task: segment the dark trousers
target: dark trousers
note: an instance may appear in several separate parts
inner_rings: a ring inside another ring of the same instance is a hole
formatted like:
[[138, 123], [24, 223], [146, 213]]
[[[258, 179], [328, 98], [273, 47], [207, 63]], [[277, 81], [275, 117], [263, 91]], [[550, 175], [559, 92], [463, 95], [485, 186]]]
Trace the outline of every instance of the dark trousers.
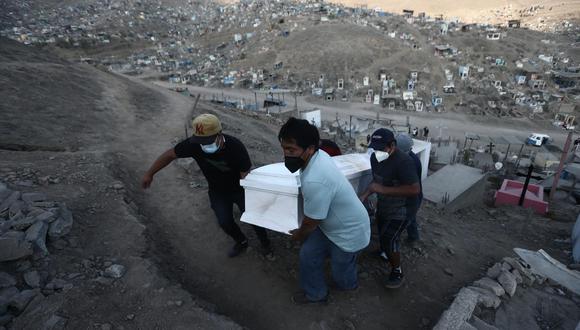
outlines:
[[419, 239], [419, 235], [417, 219], [417, 213], [421, 205], [422, 199], [417, 198], [417, 202], [407, 206], [407, 220], [408, 222], [407, 229], [408, 239], [415, 240]]
[[[211, 206], [217, 218], [219, 224], [223, 231], [239, 243], [246, 241], [247, 239], [234, 220], [233, 211], [233, 206], [235, 203], [242, 214], [245, 210], [244, 191], [241, 190], [236, 192], [226, 192], [208, 191]], [[264, 228], [252, 225], [256, 234], [262, 245], [268, 246], [269, 242], [266, 231]]]
[[391, 208], [385, 207], [381, 207], [380, 204], [377, 208], [376, 218], [379, 234], [380, 250], [388, 254], [398, 252], [400, 251], [400, 236], [407, 226], [407, 211], [406, 207]]

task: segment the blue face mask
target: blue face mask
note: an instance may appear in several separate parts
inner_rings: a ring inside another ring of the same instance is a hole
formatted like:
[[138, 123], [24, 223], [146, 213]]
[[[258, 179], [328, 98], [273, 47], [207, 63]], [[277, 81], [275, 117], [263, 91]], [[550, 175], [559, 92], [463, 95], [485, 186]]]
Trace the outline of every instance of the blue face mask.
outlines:
[[204, 153], [211, 154], [215, 153], [219, 150], [219, 146], [216, 141], [214, 143], [207, 145], [201, 145], [201, 148]]

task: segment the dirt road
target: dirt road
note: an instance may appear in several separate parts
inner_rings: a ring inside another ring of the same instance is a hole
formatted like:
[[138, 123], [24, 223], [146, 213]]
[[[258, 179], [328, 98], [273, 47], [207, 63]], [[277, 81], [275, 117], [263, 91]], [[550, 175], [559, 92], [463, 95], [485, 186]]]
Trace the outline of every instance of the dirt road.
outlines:
[[[348, 122], [350, 116], [359, 116], [365, 118], [378, 118], [391, 120], [397, 125], [406, 125], [408, 117], [411, 127], [429, 127], [431, 138], [452, 138], [463, 140], [466, 133], [478, 134], [483, 137], [505, 137], [514, 138], [523, 142], [532, 132], [544, 133], [548, 134], [554, 139], [553, 143], [561, 148], [564, 144], [567, 132], [559, 128], [538, 124], [526, 118], [502, 118], [470, 115], [453, 112], [444, 113], [389, 111], [379, 106], [362, 103], [333, 101], [334, 102], [324, 102], [320, 99], [307, 96], [297, 96], [298, 110], [321, 109], [323, 120], [333, 121], [338, 117], [344, 122]], [[255, 103], [255, 96], [252, 91], [239, 89], [223, 89], [191, 86], [186, 86], [192, 94], [200, 94], [207, 100], [214, 98], [219, 99], [238, 100], [243, 99], [247, 103]], [[285, 100], [289, 105], [280, 109], [284, 112], [293, 110], [295, 106], [293, 95], [286, 95]], [[154, 84], [167, 88], [183, 87], [184, 86], [163, 82], [155, 81]], [[260, 106], [268, 93], [257, 93], [258, 103]], [[274, 107], [270, 112], [277, 113], [278, 108]]]

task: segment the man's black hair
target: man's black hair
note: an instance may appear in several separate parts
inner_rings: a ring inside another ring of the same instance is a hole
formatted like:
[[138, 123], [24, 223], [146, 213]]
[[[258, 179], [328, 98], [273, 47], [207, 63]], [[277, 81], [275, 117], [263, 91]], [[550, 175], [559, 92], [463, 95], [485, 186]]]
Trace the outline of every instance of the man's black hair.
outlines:
[[281, 143], [283, 140], [288, 141], [294, 140], [297, 145], [303, 149], [306, 149], [310, 146], [314, 146], [317, 151], [319, 147], [320, 138], [319, 133], [316, 127], [308, 122], [307, 120], [291, 117], [282, 127], [279, 132], [278, 138]]

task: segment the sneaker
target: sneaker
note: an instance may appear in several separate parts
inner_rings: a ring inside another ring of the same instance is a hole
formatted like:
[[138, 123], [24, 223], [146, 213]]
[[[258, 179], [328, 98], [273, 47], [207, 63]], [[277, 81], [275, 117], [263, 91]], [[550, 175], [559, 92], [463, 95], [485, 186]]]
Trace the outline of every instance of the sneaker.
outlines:
[[402, 272], [393, 270], [390, 274], [389, 277], [386, 282], [385, 286], [390, 289], [395, 289], [399, 288], [402, 284], [404, 279], [404, 276]]
[[248, 248], [248, 241], [246, 240], [242, 242], [236, 242], [234, 246], [232, 247], [228, 253], [228, 257], [232, 258], [237, 256], [243, 252]]
[[294, 294], [291, 299], [293, 303], [297, 305], [318, 304], [326, 304], [328, 301], [328, 295], [322, 299], [314, 301], [307, 298], [305, 293], [303, 292], [299, 292], [295, 294]]

